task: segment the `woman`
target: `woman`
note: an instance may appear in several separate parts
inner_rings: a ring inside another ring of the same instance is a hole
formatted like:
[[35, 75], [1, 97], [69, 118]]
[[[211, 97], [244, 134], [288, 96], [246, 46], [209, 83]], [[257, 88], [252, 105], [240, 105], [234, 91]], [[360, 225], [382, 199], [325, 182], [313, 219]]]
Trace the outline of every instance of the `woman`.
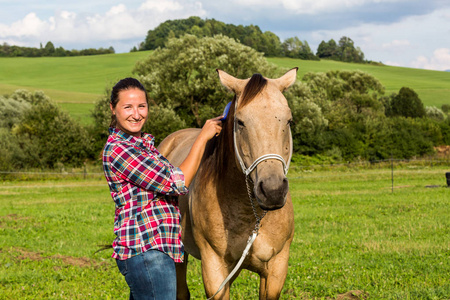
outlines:
[[145, 89], [139, 81], [133, 78], [126, 78], [119, 81], [112, 89], [110, 104], [112, 119], [109, 137], [103, 151], [103, 169], [116, 207], [115, 214], [114, 230], [116, 237], [113, 243], [113, 257], [130, 288], [130, 299], [176, 299], [176, 282], [175, 263], [183, 261], [183, 246], [181, 240], [181, 230], [177, 196], [188, 193], [188, 187], [198, 169], [207, 141], [221, 132], [221, 122], [219, 117], [207, 121], [201, 131], [187, 157], [178, 168], [170, 164], [155, 148], [153, 135], [140, 132], [148, 117], [148, 99]]

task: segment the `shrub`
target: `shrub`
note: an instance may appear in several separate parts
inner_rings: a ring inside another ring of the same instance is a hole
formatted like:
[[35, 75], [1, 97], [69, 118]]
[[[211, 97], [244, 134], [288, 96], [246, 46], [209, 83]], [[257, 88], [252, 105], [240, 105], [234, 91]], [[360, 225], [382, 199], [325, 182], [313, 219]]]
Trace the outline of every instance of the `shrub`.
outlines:
[[426, 115], [429, 118], [438, 121], [444, 121], [446, 116], [442, 110], [434, 106], [430, 106], [432, 107], [425, 107]]
[[21, 122], [14, 127], [11, 132], [15, 137], [19, 146], [23, 153], [23, 161], [21, 164], [25, 167], [52, 168], [57, 163], [61, 163], [76, 166], [81, 166], [86, 159], [92, 158], [90, 140], [86, 130], [76, 122], [66, 113], [60, 110], [58, 106], [47, 97], [41, 97], [34, 102], [29, 109], [24, 112]]
[[393, 98], [391, 102], [391, 106], [392, 116], [399, 116], [415, 118], [420, 118], [425, 116], [426, 112], [423, 104], [418, 95], [415, 91], [411, 89], [406, 87], [402, 87], [397, 95]]

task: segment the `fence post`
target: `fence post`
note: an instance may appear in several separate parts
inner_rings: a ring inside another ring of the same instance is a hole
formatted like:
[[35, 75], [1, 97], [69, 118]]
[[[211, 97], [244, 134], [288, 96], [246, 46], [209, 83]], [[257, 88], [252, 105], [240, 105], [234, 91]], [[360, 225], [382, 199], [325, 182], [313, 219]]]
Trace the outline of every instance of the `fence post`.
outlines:
[[392, 184], [391, 193], [393, 193], [394, 189], [394, 174], [393, 161], [392, 152], [391, 155], [391, 180]]

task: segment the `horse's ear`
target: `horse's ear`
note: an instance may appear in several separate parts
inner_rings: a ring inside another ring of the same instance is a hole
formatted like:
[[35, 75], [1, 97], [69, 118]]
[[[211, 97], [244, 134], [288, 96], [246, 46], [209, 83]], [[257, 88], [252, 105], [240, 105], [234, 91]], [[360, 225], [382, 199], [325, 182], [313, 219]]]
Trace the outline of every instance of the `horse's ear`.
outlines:
[[224, 86], [229, 90], [237, 94], [241, 92], [244, 88], [248, 80], [244, 80], [236, 78], [222, 70], [218, 69], [215, 70], [218, 72], [219, 78], [223, 86]]
[[273, 80], [278, 87], [280, 91], [284, 91], [288, 88], [295, 83], [298, 69], [298, 67], [295, 67], [287, 72], [282, 76], [280, 78], [276, 79]]

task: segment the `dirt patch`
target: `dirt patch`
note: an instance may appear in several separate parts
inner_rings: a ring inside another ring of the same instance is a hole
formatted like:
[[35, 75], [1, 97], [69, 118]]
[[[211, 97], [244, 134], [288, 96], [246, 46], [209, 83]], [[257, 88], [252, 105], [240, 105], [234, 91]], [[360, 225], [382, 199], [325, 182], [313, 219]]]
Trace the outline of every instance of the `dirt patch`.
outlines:
[[20, 216], [16, 214], [7, 214], [9, 215], [0, 216], [0, 228], [2, 228], [6, 227], [6, 223], [14, 223], [14, 227], [17, 228], [23, 228], [25, 227], [25, 223], [23, 222], [22, 221], [31, 219], [28, 217]]
[[10, 251], [11, 252], [20, 253], [16, 258], [18, 260], [30, 260], [34, 261], [55, 260], [60, 260], [64, 263], [62, 264], [80, 267], [98, 267], [107, 265], [107, 261], [101, 262], [85, 257], [78, 257], [66, 256], [58, 254], [51, 256], [45, 256], [39, 252], [30, 251], [23, 249], [15, 249]]
[[29, 218], [27, 217], [20, 216], [17, 214], [10, 214], [6, 215], [0, 216], [0, 221], [2, 220], [13, 221], [24, 220]]
[[363, 300], [368, 299], [368, 293], [363, 291], [357, 290], [353, 290], [346, 293], [338, 295], [339, 296], [335, 299], [338, 300]]

